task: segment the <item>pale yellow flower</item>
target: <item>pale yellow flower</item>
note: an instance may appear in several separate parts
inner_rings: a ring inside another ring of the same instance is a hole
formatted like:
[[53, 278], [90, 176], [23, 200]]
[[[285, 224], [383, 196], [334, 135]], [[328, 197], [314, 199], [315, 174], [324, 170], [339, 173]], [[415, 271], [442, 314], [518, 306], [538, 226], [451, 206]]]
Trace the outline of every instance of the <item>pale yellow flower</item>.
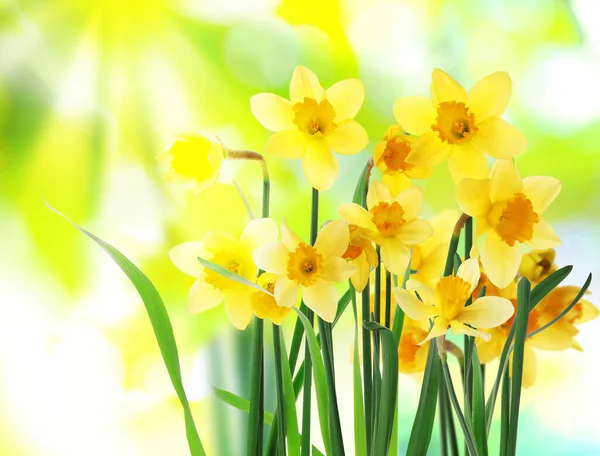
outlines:
[[324, 90], [315, 74], [300, 64], [294, 71], [290, 84], [290, 101], [271, 93], [259, 93], [250, 99], [252, 113], [265, 128], [275, 132], [266, 143], [264, 152], [281, 158], [296, 159], [301, 158], [303, 171], [312, 186], [318, 190], [325, 190], [331, 187], [338, 174], [338, 164], [333, 151], [339, 154], [352, 155], [364, 149], [368, 143], [368, 137], [364, 128], [353, 119], [361, 108], [364, 98], [364, 86], [359, 79], [349, 79], [341, 81]]
[[[252, 295], [252, 306], [257, 317], [263, 319], [267, 319], [277, 325], [281, 325], [283, 319], [293, 310], [289, 307], [279, 306], [274, 297], [260, 291], [255, 291]], [[264, 272], [257, 278], [257, 284], [266, 289], [269, 293], [273, 294], [277, 277], [277, 275], [272, 273]]]
[[520, 244], [524, 244], [535, 249], [545, 249], [552, 248], [560, 244], [560, 240], [551, 225], [542, 218], [542, 214], [561, 191], [561, 183], [557, 179], [545, 176], [538, 176], [522, 179], [512, 159], [495, 161], [488, 179], [462, 179], [457, 188], [457, 199], [463, 211], [475, 218], [476, 229], [475, 238], [487, 234], [480, 251], [482, 265], [490, 281], [500, 288], [506, 287], [516, 276], [521, 260]]
[[369, 279], [370, 270], [376, 267], [378, 263], [377, 253], [370, 239], [365, 236], [357, 225], [349, 225], [350, 239], [348, 246], [342, 257], [356, 267], [356, 272], [351, 275], [351, 281], [356, 291], [361, 292], [365, 287]]
[[422, 344], [434, 337], [445, 336], [450, 326], [455, 334], [465, 334], [489, 340], [490, 334], [477, 329], [495, 328], [508, 320], [514, 314], [514, 308], [510, 301], [504, 298], [493, 296], [487, 296], [477, 299], [470, 306], [465, 307], [466, 302], [479, 282], [480, 274], [479, 266], [477, 258], [471, 258], [462, 263], [458, 270], [457, 276], [449, 276], [441, 278], [434, 289], [418, 285], [416, 290], [421, 298], [422, 302], [411, 292], [398, 287], [394, 290], [398, 304], [408, 317], [418, 321], [433, 319], [433, 326], [425, 339], [419, 343]]
[[217, 232], [211, 232], [206, 235], [202, 242], [188, 242], [175, 247], [168, 253], [175, 266], [185, 273], [197, 278], [189, 291], [187, 306], [189, 313], [198, 313], [214, 307], [224, 301], [227, 314], [232, 324], [239, 329], [244, 329], [250, 321], [253, 313], [252, 298], [255, 289], [223, 276], [205, 267], [198, 260], [198, 256], [223, 267], [255, 283], [257, 272], [257, 267], [252, 258], [252, 253], [256, 248], [276, 240], [278, 235], [278, 230], [276, 222], [267, 218], [253, 220], [247, 225], [239, 240], [227, 233]]
[[532, 284], [536, 284], [542, 281], [549, 275], [557, 270], [557, 266], [554, 262], [556, 256], [554, 249], [547, 249], [543, 250], [535, 250], [525, 254], [522, 257], [518, 272], [522, 277], [526, 277]]
[[373, 159], [375, 165], [381, 173], [383, 182], [388, 188], [394, 197], [412, 186], [412, 179], [424, 179], [430, 176], [433, 170], [432, 167], [417, 165], [406, 162], [407, 157], [411, 151], [414, 138], [405, 134], [403, 129], [400, 126], [396, 125], [388, 128], [382, 141], [379, 141], [375, 146]]
[[383, 184], [377, 181], [372, 181], [367, 196], [367, 210], [359, 205], [352, 203], [341, 205], [338, 209], [339, 215], [349, 223], [359, 226], [364, 234], [381, 247], [381, 259], [386, 268], [393, 274], [403, 276], [409, 261], [410, 255], [409, 247], [420, 243], [432, 235], [432, 229], [428, 222], [417, 218], [421, 212], [424, 201], [423, 190], [419, 187], [411, 187], [393, 198], [388, 188]]
[[394, 107], [394, 113], [397, 121], [409, 133], [420, 136], [412, 145], [412, 151], [406, 161], [418, 165], [433, 166], [448, 159], [450, 171], [456, 182], [460, 177], [486, 178], [489, 167], [485, 154], [495, 158], [511, 158], [527, 149], [527, 140], [516, 128], [500, 118], [507, 106], [511, 95], [511, 80], [507, 73], [499, 72], [488, 75], [482, 79], [468, 92], [450, 76], [441, 70], [435, 69], [432, 75], [431, 98], [411, 96], [398, 99]]
[[292, 308], [301, 292], [305, 304], [325, 321], [333, 322], [337, 310], [338, 294], [335, 284], [348, 279], [357, 270], [342, 257], [349, 244], [349, 226], [343, 221], [339, 220], [328, 223], [322, 227], [313, 246], [302, 241], [283, 221], [281, 225], [281, 242], [270, 242], [253, 251], [253, 259], [261, 269], [278, 275], [274, 290], [275, 299], [278, 305]]
[[174, 142], [168, 150], [157, 157], [160, 162], [168, 165], [169, 167], [164, 176], [167, 181], [192, 185], [194, 192], [198, 194], [215, 183], [219, 176], [224, 154], [223, 146], [218, 142], [213, 141], [203, 135], [193, 132], [181, 132], [176, 135]]

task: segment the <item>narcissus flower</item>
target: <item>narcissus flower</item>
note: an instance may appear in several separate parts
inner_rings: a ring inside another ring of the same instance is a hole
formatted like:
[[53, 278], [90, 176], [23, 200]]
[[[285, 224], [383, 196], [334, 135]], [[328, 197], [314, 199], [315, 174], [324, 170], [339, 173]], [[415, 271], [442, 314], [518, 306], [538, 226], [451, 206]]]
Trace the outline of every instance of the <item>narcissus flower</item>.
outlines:
[[392, 273], [398, 275], [404, 275], [410, 256], [409, 247], [420, 243], [432, 235], [432, 229], [429, 223], [417, 218], [421, 211], [424, 201], [423, 190], [418, 187], [409, 188], [394, 198], [387, 187], [378, 181], [372, 181], [367, 196], [367, 203], [368, 211], [359, 205], [352, 203], [341, 205], [338, 210], [341, 217], [350, 223], [360, 227], [364, 234], [380, 246], [381, 259], [387, 269]]
[[527, 278], [532, 284], [536, 284], [542, 281], [549, 275], [557, 270], [557, 266], [554, 262], [556, 256], [554, 249], [547, 249], [545, 250], [535, 250], [523, 255], [518, 271], [519, 275]]
[[425, 368], [429, 347], [430, 340], [424, 343], [421, 342], [426, 339], [428, 332], [428, 323], [425, 321], [415, 321], [405, 316], [398, 349], [398, 353], [399, 371], [408, 374], [423, 372]]
[[300, 64], [294, 71], [290, 84], [290, 101], [271, 93], [263, 93], [253, 96], [250, 101], [252, 113], [265, 128], [275, 132], [266, 143], [264, 152], [282, 158], [296, 159], [301, 158], [303, 171], [312, 186], [318, 190], [326, 190], [331, 187], [338, 174], [338, 164], [333, 152], [345, 155], [356, 154], [365, 148], [368, 143], [368, 137], [364, 128], [353, 119], [361, 108], [364, 98], [364, 87], [361, 81], [356, 79], [349, 79], [341, 81], [324, 90], [315, 74]]
[[472, 258], [462, 263], [458, 270], [457, 276], [449, 276], [441, 278], [436, 285], [435, 290], [419, 285], [416, 290], [423, 301], [422, 302], [411, 292], [398, 287], [394, 290], [398, 304], [408, 317], [418, 321], [433, 319], [433, 326], [426, 338], [420, 343], [422, 344], [434, 337], [444, 336], [450, 326], [455, 334], [465, 334], [489, 340], [491, 335], [473, 328], [484, 329], [497, 327], [508, 320], [514, 313], [513, 305], [507, 299], [494, 296], [487, 296], [477, 299], [470, 306], [465, 307], [466, 302], [477, 285], [480, 277], [479, 265], [477, 258]]
[[168, 164], [169, 168], [164, 175], [165, 180], [175, 183], [192, 184], [194, 192], [198, 194], [212, 185], [217, 181], [224, 156], [223, 146], [198, 133], [190, 132], [182, 132], [177, 134], [173, 143], [169, 149], [157, 157], [160, 163]]
[[412, 186], [412, 179], [424, 179], [430, 176], [433, 169], [427, 166], [417, 165], [406, 162], [407, 157], [411, 151], [414, 138], [405, 134], [403, 129], [400, 126], [396, 125], [388, 128], [382, 141], [378, 142], [375, 147], [373, 159], [375, 165], [381, 173], [383, 182], [388, 188], [394, 197]]
[[450, 76], [441, 70], [435, 69], [432, 74], [431, 99], [413, 96], [398, 99], [394, 106], [394, 113], [397, 121], [409, 133], [420, 136], [412, 145], [412, 151], [406, 160], [416, 165], [433, 166], [448, 159], [450, 171], [456, 181], [461, 177], [486, 178], [489, 166], [485, 154], [495, 158], [511, 158], [527, 149], [527, 140], [516, 128], [500, 118], [507, 106], [511, 95], [511, 80], [507, 73], [499, 72], [488, 75], [482, 79], [468, 92]]
[[253, 312], [252, 297], [255, 289], [223, 276], [205, 267], [198, 260], [198, 256], [221, 266], [253, 282], [256, 280], [257, 268], [252, 258], [252, 253], [256, 248], [276, 240], [278, 235], [278, 228], [276, 222], [267, 218], [253, 220], [247, 225], [239, 239], [222, 232], [211, 232], [206, 235], [202, 242], [188, 242], [174, 247], [169, 253], [172, 262], [183, 272], [197, 278], [189, 292], [187, 305], [189, 313], [195, 313], [204, 311], [214, 307], [224, 301], [227, 314], [232, 324], [239, 329], [244, 329], [251, 320]]
[[281, 242], [271, 242], [255, 250], [253, 254], [254, 261], [261, 269], [278, 275], [274, 290], [275, 299], [279, 306], [292, 307], [296, 302], [301, 291], [304, 303], [325, 321], [333, 322], [337, 310], [338, 294], [335, 284], [347, 280], [357, 269], [341, 257], [349, 246], [349, 226], [343, 221], [339, 220], [328, 223], [322, 227], [313, 246], [302, 241], [283, 221], [281, 225]]
[[[279, 306], [274, 297], [260, 291], [255, 291], [252, 295], [252, 305], [255, 314], [258, 318], [271, 320], [275, 325], [281, 325], [283, 319], [293, 310], [289, 307]], [[266, 289], [269, 293], [273, 294], [277, 278], [276, 274], [265, 272], [260, 275], [257, 280], [257, 284]]]
[[352, 274], [350, 279], [356, 291], [361, 292], [365, 287], [368, 281], [371, 269], [376, 267], [378, 263], [377, 253], [370, 239], [365, 236], [357, 225], [349, 225], [350, 238], [348, 246], [342, 257], [356, 267], [356, 272]]
[[512, 159], [496, 161], [491, 170], [489, 179], [463, 179], [457, 186], [457, 199], [463, 211], [475, 218], [476, 228], [476, 238], [486, 233], [486, 238], [480, 250], [482, 265], [490, 281], [500, 288], [506, 287], [514, 278], [521, 262], [520, 244], [525, 244], [535, 249], [546, 249], [555, 247], [561, 242], [551, 225], [542, 218], [542, 214], [561, 191], [561, 183], [557, 179], [545, 176], [538, 176], [522, 179]]

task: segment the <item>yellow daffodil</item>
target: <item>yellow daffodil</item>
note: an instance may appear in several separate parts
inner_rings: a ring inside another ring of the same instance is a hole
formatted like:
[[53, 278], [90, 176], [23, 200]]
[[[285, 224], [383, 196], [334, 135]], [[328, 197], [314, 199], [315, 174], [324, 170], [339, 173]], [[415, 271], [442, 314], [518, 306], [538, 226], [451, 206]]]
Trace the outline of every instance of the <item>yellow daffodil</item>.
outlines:
[[447, 253], [453, 229], [458, 219], [458, 214], [453, 210], [447, 210], [430, 218], [429, 222], [433, 230], [432, 236], [412, 248], [411, 269], [416, 272], [411, 275], [411, 278], [431, 288], [433, 288], [441, 276], [445, 265]]
[[426, 321], [415, 321], [405, 316], [401, 335], [398, 350], [399, 371], [406, 374], [424, 372], [428, 353], [430, 340], [424, 343], [421, 342], [426, 339], [428, 332], [428, 327]]
[[[293, 310], [289, 307], [279, 306], [274, 297], [260, 291], [255, 291], [252, 295], [252, 305], [255, 314], [258, 318], [271, 320], [275, 325], [281, 325], [283, 319]], [[256, 282], [270, 293], [273, 294], [277, 278], [276, 274], [265, 272], [260, 275]]]
[[433, 326], [426, 338], [420, 343], [422, 344], [434, 337], [444, 336], [450, 326], [455, 334], [465, 334], [489, 340], [491, 335], [473, 328], [484, 329], [495, 328], [508, 320], [514, 313], [513, 305], [507, 299], [495, 296], [487, 296], [477, 299], [470, 306], [465, 307], [466, 302], [479, 282], [480, 276], [479, 264], [477, 258], [472, 258], [462, 263], [458, 270], [457, 276], [449, 276], [441, 278], [438, 282], [434, 290], [424, 286], [417, 286], [417, 291], [423, 301], [418, 300], [413, 293], [398, 287], [394, 290], [398, 304], [407, 315], [414, 320], [420, 321], [433, 319]]
[[196, 195], [215, 183], [218, 178], [224, 156], [224, 151], [222, 145], [200, 134], [192, 132], [182, 132], [177, 134], [173, 143], [169, 149], [156, 158], [160, 162], [170, 166], [164, 175], [165, 180], [175, 183], [192, 184]]
[[250, 99], [252, 113], [265, 128], [275, 132], [266, 143], [264, 151], [268, 154], [282, 158], [295, 159], [301, 158], [303, 171], [312, 186], [318, 190], [325, 190], [331, 187], [338, 174], [338, 164], [333, 152], [345, 155], [353, 155], [364, 149], [368, 143], [368, 137], [364, 128], [353, 119], [361, 108], [364, 98], [364, 87], [361, 81], [356, 79], [349, 79], [341, 81], [324, 90], [315, 74], [300, 64], [294, 71], [290, 84], [290, 101], [272, 93], [259, 93]]
[[491, 170], [489, 179], [462, 179], [457, 188], [457, 199], [463, 211], [475, 218], [476, 228], [475, 238], [487, 234], [480, 251], [482, 265], [490, 281], [500, 288], [506, 287], [514, 278], [521, 262], [520, 244], [525, 244], [535, 249], [545, 249], [552, 248], [560, 244], [560, 240], [551, 225], [542, 218], [542, 214], [560, 192], [561, 184], [557, 179], [545, 176], [538, 176], [521, 179], [513, 160], [496, 160]]
[[349, 225], [350, 240], [347, 248], [342, 257], [356, 267], [356, 272], [351, 275], [351, 281], [356, 291], [361, 292], [365, 287], [368, 281], [371, 269], [376, 267], [378, 263], [377, 253], [370, 239], [363, 235], [360, 228], [356, 225]]
[[557, 266], [554, 262], [556, 256], [554, 249], [546, 249], [544, 250], [535, 250], [523, 255], [518, 272], [522, 277], [526, 277], [532, 284], [536, 284], [542, 281], [549, 275], [557, 270]]
[[411, 96], [398, 99], [394, 106], [394, 113], [397, 121], [409, 133], [420, 136], [412, 145], [412, 151], [407, 158], [408, 163], [425, 166], [433, 166], [448, 159], [450, 171], [456, 182], [460, 177], [479, 178], [486, 178], [489, 166], [485, 154], [495, 158], [511, 158], [527, 149], [527, 140], [516, 128], [500, 118], [507, 106], [511, 95], [511, 80], [506, 72], [497, 72], [484, 77], [468, 92], [450, 76], [441, 70], [435, 69], [432, 75], [431, 98]]
[[409, 247], [420, 243], [432, 235], [432, 229], [429, 223], [417, 218], [421, 211], [424, 201], [423, 190], [418, 187], [409, 188], [394, 198], [387, 187], [378, 181], [372, 181], [367, 196], [367, 210], [359, 205], [352, 203], [341, 205], [338, 210], [341, 217], [349, 223], [360, 227], [364, 234], [381, 247], [381, 259], [384, 265], [391, 273], [402, 276], [406, 270], [410, 256]]
[[414, 140], [414, 138], [405, 134], [403, 129], [400, 126], [396, 125], [388, 128], [382, 141], [379, 141], [375, 146], [373, 159], [375, 165], [381, 173], [383, 182], [388, 188], [394, 197], [412, 186], [412, 179], [424, 179], [430, 176], [432, 172], [432, 168], [427, 166], [417, 165], [406, 162], [407, 157], [411, 151], [411, 146]]
[[252, 258], [252, 253], [256, 248], [276, 240], [278, 235], [278, 230], [276, 222], [267, 218], [251, 220], [245, 228], [239, 240], [227, 233], [208, 233], [201, 242], [188, 242], [174, 247], [169, 253], [172, 262], [183, 272], [197, 278], [189, 291], [187, 307], [190, 314], [204, 311], [214, 307], [224, 301], [227, 314], [232, 324], [239, 329], [244, 329], [251, 320], [253, 312], [252, 297], [255, 289], [225, 277], [203, 266], [198, 260], [198, 256], [221, 266], [253, 282], [256, 280], [257, 268]]
[[338, 295], [335, 284], [347, 280], [357, 269], [341, 257], [349, 246], [349, 227], [344, 221], [339, 220], [328, 223], [322, 227], [313, 246], [302, 241], [283, 221], [281, 225], [281, 242], [271, 242], [255, 250], [253, 254], [254, 261], [262, 270], [278, 274], [274, 289], [274, 295], [278, 306], [293, 307], [302, 289], [304, 303], [325, 321], [333, 322], [337, 309]]

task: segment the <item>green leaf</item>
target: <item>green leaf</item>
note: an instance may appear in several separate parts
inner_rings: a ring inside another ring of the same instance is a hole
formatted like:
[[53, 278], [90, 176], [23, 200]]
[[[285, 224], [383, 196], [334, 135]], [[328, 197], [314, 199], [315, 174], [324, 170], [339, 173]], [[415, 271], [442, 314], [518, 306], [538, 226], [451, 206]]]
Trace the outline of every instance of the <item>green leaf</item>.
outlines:
[[288, 452], [289, 456], [300, 456], [300, 439], [297, 416], [296, 403], [296, 396], [294, 388], [289, 364], [287, 358], [287, 353], [284, 338], [280, 336], [281, 352], [281, 357], [279, 361], [282, 369], [283, 377], [284, 406], [286, 430], [288, 445]]
[[188, 445], [192, 456], [202, 456], [206, 454], [197, 431], [186, 394], [183, 385], [177, 347], [169, 317], [161, 297], [152, 282], [130, 261], [114, 247], [76, 224], [66, 216], [44, 202], [48, 208], [71, 223], [73, 226], [93, 240], [109, 255], [127, 276], [135, 287], [141, 297], [152, 326], [163, 360], [176, 393], [184, 411], [185, 422]]
[[568, 265], [552, 273], [531, 290], [530, 299], [531, 310], [546, 296], [555, 288], [571, 273], [574, 266]]
[[359, 324], [358, 320], [356, 298], [353, 286], [349, 285], [352, 291], [352, 301], [355, 324], [354, 351], [353, 354], [353, 372], [354, 426], [355, 456], [367, 456], [367, 449], [366, 430], [363, 400], [362, 382], [361, 377], [359, 352], [358, 337], [358, 332]]
[[366, 206], [366, 195], [368, 186], [368, 182], [372, 166], [367, 162], [360, 176], [354, 191], [352, 202], [359, 205]]
[[262, 454], [263, 440], [264, 393], [263, 388], [264, 383], [263, 336], [263, 330], [264, 324], [263, 320], [255, 316], [254, 319], [254, 328], [252, 344], [251, 371], [250, 405], [248, 426], [247, 445], [248, 456], [258, 454]]
[[274, 295], [256, 283], [249, 280], [243, 277], [236, 273], [232, 272], [226, 268], [202, 258], [198, 256], [198, 261], [205, 267], [227, 278], [237, 282], [248, 286], [262, 292], [274, 298]]
[[473, 380], [472, 418], [473, 426], [473, 431], [478, 451], [481, 456], [488, 456], [488, 451], [486, 425], [484, 384], [482, 374], [480, 361], [478, 355], [476, 345], [473, 345], [471, 353]]
[[[233, 393], [226, 390], [215, 387], [212, 387], [216, 397], [223, 402], [245, 413], [249, 414], [250, 410], [250, 401]], [[274, 415], [271, 413], [265, 410], [264, 415], [264, 424], [271, 426], [273, 423]]]

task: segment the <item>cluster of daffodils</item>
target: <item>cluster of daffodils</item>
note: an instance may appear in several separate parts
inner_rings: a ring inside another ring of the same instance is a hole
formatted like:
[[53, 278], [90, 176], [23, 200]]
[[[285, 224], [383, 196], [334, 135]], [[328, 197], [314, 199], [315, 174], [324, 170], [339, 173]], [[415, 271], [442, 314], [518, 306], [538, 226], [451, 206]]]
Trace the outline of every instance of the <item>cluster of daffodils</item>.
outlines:
[[[486, 76], [468, 91], [438, 68], [432, 73], [431, 98], [411, 96], [397, 99], [392, 109], [397, 124], [391, 125], [374, 145], [369, 167], [378, 172], [382, 180], [367, 180], [364, 202], [343, 203], [320, 228], [313, 243], [304, 241], [285, 223], [266, 218], [251, 220], [238, 240], [227, 233], [208, 233], [201, 242], [190, 242], [174, 247], [169, 254], [175, 266], [196, 279], [188, 295], [188, 311], [203, 312], [223, 302], [232, 325], [243, 330], [254, 316], [280, 325], [301, 301], [325, 322], [334, 322], [338, 308], [338, 284], [349, 282], [357, 293], [373, 285], [373, 271], [379, 268], [404, 286], [394, 286], [392, 316], [405, 319], [398, 346], [399, 370], [410, 373], [423, 371], [431, 338], [444, 338], [449, 331], [475, 337], [482, 364], [498, 357], [515, 318], [517, 279], [525, 276], [534, 286], [555, 270], [553, 248], [560, 244], [560, 238], [542, 215], [562, 189], [556, 178], [540, 176], [522, 178], [513, 158], [527, 149], [527, 139], [502, 117], [511, 96], [511, 79], [503, 71]], [[264, 154], [279, 159], [301, 160], [301, 167], [311, 187], [320, 193], [329, 189], [338, 176], [337, 155], [354, 155], [370, 144], [366, 130], [354, 119], [364, 102], [363, 82], [348, 78], [324, 90], [314, 72], [299, 65], [291, 77], [288, 99], [269, 93], [257, 94], [250, 99], [250, 111], [262, 126], [273, 132], [264, 146]], [[169, 165], [165, 178], [174, 182], [189, 182], [197, 193], [216, 181], [225, 158], [240, 158], [219, 142], [198, 134], [182, 133], [161, 159]], [[582, 349], [575, 340], [579, 325], [599, 315], [595, 306], [583, 299], [561, 321], [527, 340], [524, 383], [531, 384], [535, 375], [535, 349], [548, 350]], [[426, 220], [421, 215], [425, 202], [423, 190], [413, 181], [427, 179], [436, 166], [447, 161], [461, 215], [453, 207]], [[529, 332], [541, 327], [561, 313], [581, 289], [571, 286], [555, 288], [530, 314]], [[453, 231], [458, 220], [472, 219], [474, 226], [473, 248], [453, 274], [442, 276]], [[206, 266], [206, 261], [259, 286], [252, 287]]]

